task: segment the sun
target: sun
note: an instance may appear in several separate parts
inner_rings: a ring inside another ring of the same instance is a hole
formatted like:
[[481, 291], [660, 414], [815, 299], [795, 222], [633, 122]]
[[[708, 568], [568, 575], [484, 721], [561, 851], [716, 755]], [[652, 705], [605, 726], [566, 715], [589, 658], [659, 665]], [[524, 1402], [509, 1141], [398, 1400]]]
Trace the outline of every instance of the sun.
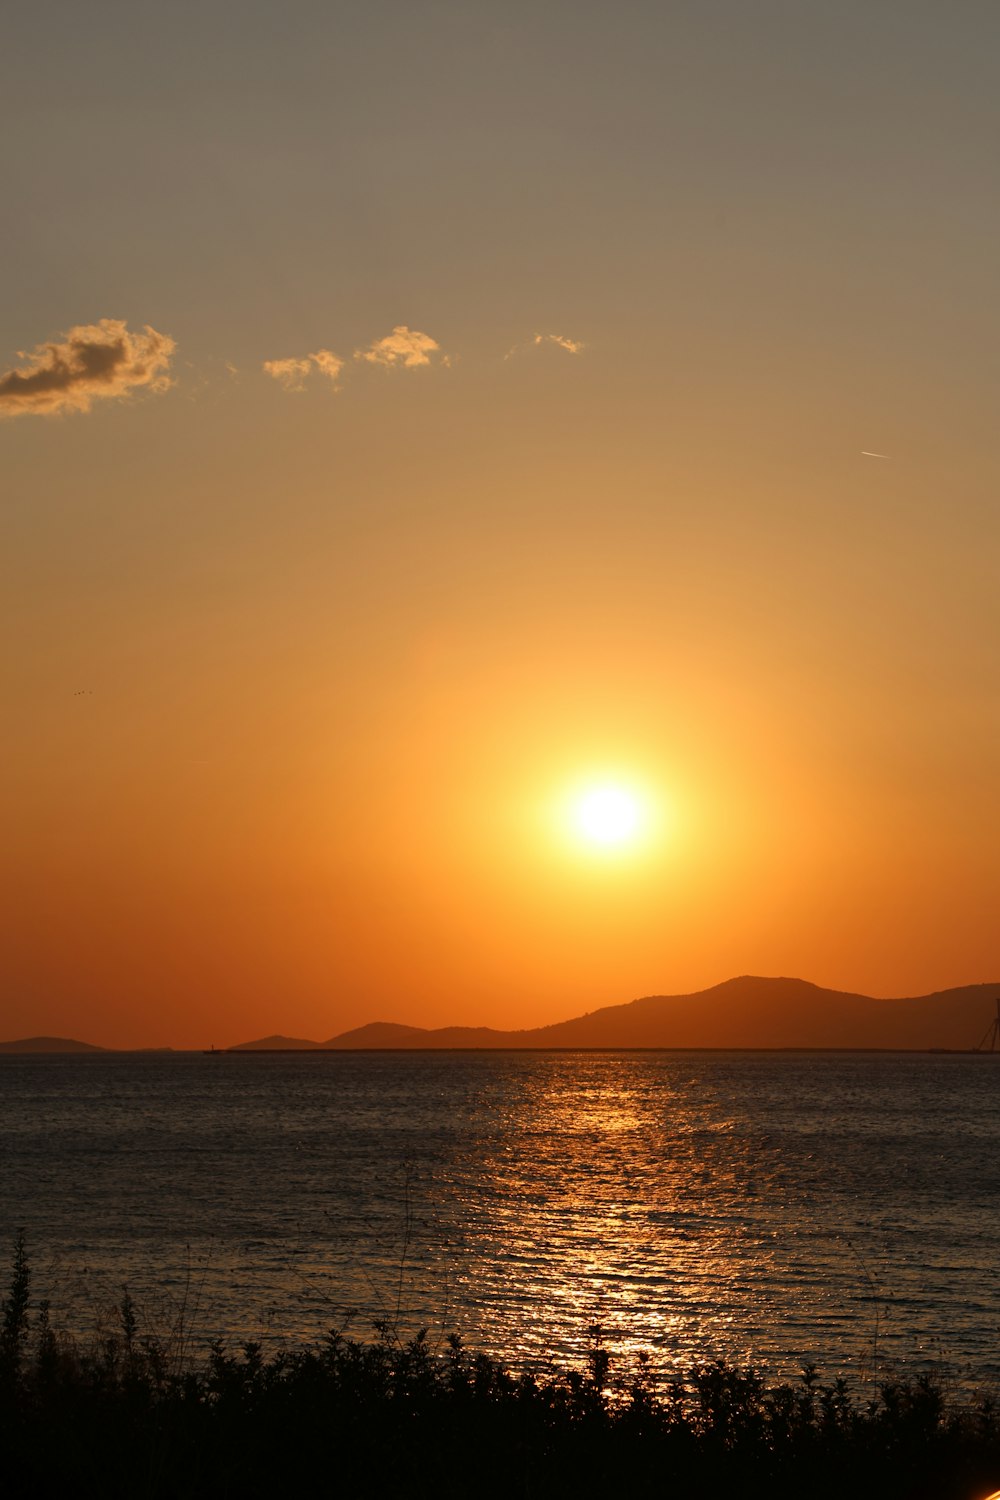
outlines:
[[578, 871], [648, 871], [651, 863], [666, 854], [666, 841], [673, 842], [675, 824], [672, 801], [668, 804], [658, 775], [649, 775], [636, 766], [605, 764], [592, 765], [561, 781], [550, 783], [548, 794], [537, 805], [545, 830], [545, 841], [552, 853]]
[[587, 786], [575, 796], [571, 804], [571, 822], [578, 836], [589, 845], [611, 849], [630, 845], [637, 839], [643, 825], [643, 807], [640, 798], [625, 786], [613, 783], [604, 783]]

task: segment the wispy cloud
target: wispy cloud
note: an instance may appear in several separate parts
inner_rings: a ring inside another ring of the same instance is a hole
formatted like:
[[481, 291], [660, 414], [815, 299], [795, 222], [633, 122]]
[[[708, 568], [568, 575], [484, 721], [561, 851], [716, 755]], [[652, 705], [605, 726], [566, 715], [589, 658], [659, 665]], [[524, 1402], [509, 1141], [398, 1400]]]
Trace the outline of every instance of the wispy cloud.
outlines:
[[329, 350], [321, 349], [307, 356], [264, 361], [262, 367], [264, 371], [291, 391], [303, 391], [308, 377], [315, 372], [335, 383], [344, 365], [345, 361]]
[[176, 347], [175, 340], [146, 325], [142, 332], [130, 333], [124, 320], [105, 318], [95, 324], [74, 326], [63, 335], [61, 341], [44, 342], [31, 351], [17, 353], [22, 366], [0, 374], [0, 417], [30, 413], [51, 414], [69, 410], [87, 412], [95, 400], [122, 397], [141, 387], [158, 392], [170, 387], [169, 364]]
[[529, 340], [510, 349], [504, 357], [506, 361], [518, 354], [528, 350], [549, 345], [553, 346], [573, 355], [580, 354], [586, 346], [582, 342], [554, 333], [536, 333]]
[[451, 359], [442, 352], [438, 342], [423, 332], [412, 330], [405, 325], [397, 325], [390, 334], [374, 342], [366, 349], [355, 350], [355, 360], [390, 367], [413, 369], [428, 366], [435, 362], [448, 366]]
[[585, 346], [582, 342], [555, 333], [535, 334], [532, 344], [536, 347], [548, 344], [553, 345], [573, 355], [579, 354]]

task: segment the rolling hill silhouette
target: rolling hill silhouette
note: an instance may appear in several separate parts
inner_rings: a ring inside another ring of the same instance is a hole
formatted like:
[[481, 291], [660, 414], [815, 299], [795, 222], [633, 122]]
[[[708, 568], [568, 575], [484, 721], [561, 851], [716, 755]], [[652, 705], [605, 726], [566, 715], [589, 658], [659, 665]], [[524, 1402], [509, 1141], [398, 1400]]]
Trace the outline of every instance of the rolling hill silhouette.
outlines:
[[0, 1053], [65, 1053], [102, 1052], [106, 1049], [88, 1043], [66, 1038], [47, 1036], [38, 1036], [0, 1043]]
[[317, 1043], [309, 1040], [289, 1037], [279, 1034], [275, 1034], [254, 1041], [235, 1045], [225, 1050], [232, 1051], [258, 1050], [275, 1051], [297, 1051], [320, 1050], [324, 1044]]

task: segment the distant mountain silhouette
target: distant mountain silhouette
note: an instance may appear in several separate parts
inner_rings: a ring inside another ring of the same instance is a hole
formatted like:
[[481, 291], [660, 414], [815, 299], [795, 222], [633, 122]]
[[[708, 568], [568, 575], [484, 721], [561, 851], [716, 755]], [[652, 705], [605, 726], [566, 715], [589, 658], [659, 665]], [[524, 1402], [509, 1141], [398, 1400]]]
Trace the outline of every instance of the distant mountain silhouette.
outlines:
[[102, 1052], [108, 1049], [71, 1039], [47, 1036], [38, 1036], [0, 1043], [0, 1053], [71, 1053]]
[[[970, 985], [912, 998], [884, 999], [824, 989], [801, 979], [742, 976], [690, 995], [650, 996], [603, 1008], [564, 1022], [514, 1031], [458, 1026], [430, 1029], [389, 1022], [372, 1022], [320, 1042], [276, 1034], [228, 1048], [233, 1052], [274, 1051], [593, 1048], [800, 1049], [972, 1050], [989, 1038], [1000, 999], [1000, 983]], [[0, 1053], [103, 1053], [110, 1050], [67, 1038], [40, 1036], [0, 1043]]]
[[993, 1021], [1000, 983], [966, 986], [913, 998], [883, 999], [823, 989], [802, 979], [742, 976], [700, 992], [676, 996], [651, 996], [597, 1010], [578, 1018], [533, 1029], [509, 1031], [454, 1026], [430, 1030], [381, 1022], [352, 1029], [321, 1044], [326, 1049], [543, 1048], [677, 1048], [796, 1049], [881, 1048], [895, 1050], [964, 1050], [976, 1047]]
[[253, 1041], [246, 1042], [223, 1050], [236, 1051], [271, 1051], [294, 1050], [317, 1050], [321, 1049], [321, 1044], [308, 1040], [288, 1037], [280, 1034], [276, 1034]]

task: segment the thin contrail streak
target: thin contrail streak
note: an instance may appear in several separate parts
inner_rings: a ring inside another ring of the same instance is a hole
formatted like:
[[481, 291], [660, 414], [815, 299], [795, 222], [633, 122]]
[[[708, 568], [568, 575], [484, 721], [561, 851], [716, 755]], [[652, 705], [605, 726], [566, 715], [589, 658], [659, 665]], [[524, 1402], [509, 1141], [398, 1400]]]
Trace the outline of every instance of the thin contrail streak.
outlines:
[[886, 459], [890, 456], [885, 454], [868, 450], [862, 450], [862, 456], [868, 456], [882, 459]]

